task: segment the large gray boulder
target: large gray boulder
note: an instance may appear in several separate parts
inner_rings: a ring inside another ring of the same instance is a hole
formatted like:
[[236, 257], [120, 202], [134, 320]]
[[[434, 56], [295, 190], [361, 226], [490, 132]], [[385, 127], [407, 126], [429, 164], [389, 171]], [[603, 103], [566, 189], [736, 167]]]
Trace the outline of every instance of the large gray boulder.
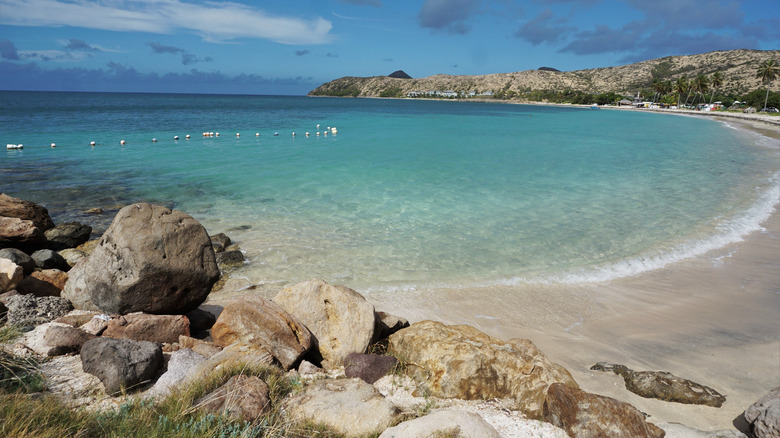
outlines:
[[373, 386], [359, 379], [328, 379], [316, 381], [309, 385], [301, 392], [288, 399], [284, 403], [284, 411], [295, 421], [309, 421], [329, 426], [337, 432], [349, 437], [357, 437], [383, 431], [392, 425], [400, 418], [400, 414], [396, 407], [382, 396]]
[[42, 249], [34, 252], [31, 256], [37, 268], [44, 269], [58, 269], [62, 271], [70, 271], [70, 266], [65, 259], [61, 255], [54, 251], [47, 249]]
[[182, 314], [194, 309], [205, 300], [213, 285], [220, 276], [210, 239], [204, 228], [195, 219], [183, 212], [149, 204], [134, 204], [121, 209], [89, 257], [72, 268], [69, 280], [62, 295], [72, 301], [76, 307], [88, 310], [99, 309], [107, 313], [124, 314], [141, 311], [146, 313], [163, 314]]
[[608, 397], [588, 393], [577, 388], [556, 383], [549, 386], [547, 397], [544, 403], [543, 420], [565, 430], [570, 437], [575, 438], [605, 437], [616, 438], [662, 438], [666, 435], [664, 431], [651, 423], [646, 422], [642, 413], [631, 405]]
[[344, 286], [333, 286], [321, 280], [312, 280], [299, 283], [278, 293], [272, 300], [303, 323], [315, 337], [315, 344], [322, 358], [323, 365], [327, 368], [339, 367], [350, 353], [365, 353], [370, 343], [375, 338], [376, 318], [374, 306], [357, 292]]
[[223, 347], [236, 343], [252, 344], [264, 347], [276, 358], [285, 370], [290, 370], [312, 346], [312, 337], [308, 329], [299, 321], [275, 303], [260, 297], [248, 297], [233, 301], [224, 307], [212, 329], [211, 333], [216, 345]]
[[746, 420], [751, 427], [751, 431], [756, 438], [780, 437], [780, 387], [776, 387], [769, 392], [746, 410], [744, 414]]
[[378, 438], [401, 438], [434, 437], [481, 438], [500, 438], [500, 434], [478, 414], [465, 411], [444, 410], [434, 412], [419, 418], [403, 422], [396, 426], [386, 429]]
[[106, 393], [110, 395], [116, 395], [125, 389], [130, 389], [152, 378], [163, 365], [162, 349], [159, 344], [146, 341], [135, 341], [128, 339], [96, 338], [84, 343], [81, 349], [81, 361], [84, 372], [94, 375], [103, 383]]

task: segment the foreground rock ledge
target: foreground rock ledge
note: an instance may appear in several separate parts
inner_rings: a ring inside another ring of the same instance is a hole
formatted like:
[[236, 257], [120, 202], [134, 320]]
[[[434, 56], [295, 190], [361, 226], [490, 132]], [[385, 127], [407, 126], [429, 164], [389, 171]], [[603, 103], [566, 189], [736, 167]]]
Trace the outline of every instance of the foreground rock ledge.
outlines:
[[408, 365], [407, 373], [422, 382], [423, 387], [435, 397], [464, 399], [469, 400], [499, 398], [515, 398], [520, 410], [530, 418], [540, 418], [548, 387], [555, 382], [574, 388], [578, 386], [569, 372], [564, 368], [552, 362], [529, 340], [519, 339], [504, 341], [493, 338], [472, 327], [465, 325], [448, 326], [435, 321], [421, 321], [392, 335], [389, 339], [389, 349]]
[[205, 300], [213, 285], [219, 279], [219, 273], [210, 239], [204, 227], [193, 218], [183, 212], [149, 204], [134, 204], [121, 209], [88, 258], [78, 263], [69, 273], [70, 278], [62, 294], [72, 302], [77, 309], [98, 310], [113, 314], [140, 312], [159, 314], [182, 314], [194, 309]]

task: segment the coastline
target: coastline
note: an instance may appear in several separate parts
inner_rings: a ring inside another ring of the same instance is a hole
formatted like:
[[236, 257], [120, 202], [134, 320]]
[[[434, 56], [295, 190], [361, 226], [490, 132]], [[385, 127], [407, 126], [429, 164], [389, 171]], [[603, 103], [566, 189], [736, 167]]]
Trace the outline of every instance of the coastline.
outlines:
[[[531, 339], [549, 357], [569, 370], [583, 389], [631, 403], [650, 415], [649, 420], [656, 423], [675, 422], [703, 430], [733, 429], [743, 411], [772, 388], [780, 385], [780, 341], [776, 325], [780, 309], [780, 259], [780, 217], [776, 204], [771, 216], [762, 223], [764, 229], [750, 233], [743, 240], [673, 264], [664, 268], [602, 283], [566, 285], [528, 285], [457, 290], [424, 290], [400, 293], [374, 293], [366, 296], [380, 309], [409, 318], [410, 322], [434, 318], [449, 324], [469, 324], [503, 340], [518, 337]], [[707, 385], [726, 395], [727, 401], [721, 408], [687, 405], [642, 398], [626, 390], [619, 376], [589, 370], [589, 366], [600, 361], [620, 363], [637, 370], [664, 371]], [[753, 120], [727, 119], [743, 130], [750, 130], [780, 140], [780, 128]]]

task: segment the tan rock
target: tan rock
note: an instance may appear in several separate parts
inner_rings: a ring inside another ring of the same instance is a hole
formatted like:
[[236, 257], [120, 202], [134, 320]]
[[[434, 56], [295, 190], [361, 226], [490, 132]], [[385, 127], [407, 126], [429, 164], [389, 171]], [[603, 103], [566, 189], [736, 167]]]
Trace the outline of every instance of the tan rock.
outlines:
[[374, 336], [376, 325], [376, 318], [374, 306], [358, 293], [344, 286], [333, 286], [321, 280], [311, 280], [299, 283], [278, 293], [272, 300], [288, 312], [296, 316], [314, 335], [316, 345], [323, 359], [323, 365], [327, 368], [339, 367], [350, 353], [365, 353]]
[[443, 410], [428, 414], [422, 417], [407, 421], [384, 431], [379, 438], [427, 437], [448, 436], [462, 438], [501, 438], [500, 434], [477, 413], [451, 410]]
[[4, 246], [30, 248], [36, 249], [45, 247], [45, 237], [43, 232], [40, 228], [36, 227], [33, 221], [15, 218], [0, 216], [0, 243]]
[[470, 400], [500, 398], [514, 398], [520, 410], [532, 419], [541, 416], [542, 408], [548, 386], [557, 382], [576, 388], [577, 384], [566, 369], [552, 362], [528, 340], [518, 339], [503, 341], [491, 337], [470, 326], [463, 325], [449, 326], [433, 321], [423, 321], [394, 333], [389, 339], [389, 350], [408, 363], [408, 373], [421, 382], [422, 386], [434, 396], [444, 398], [456, 398]]
[[556, 383], [549, 387], [547, 399], [544, 405], [544, 420], [563, 429], [573, 438], [598, 437], [623, 438], [661, 438], [665, 435], [664, 431], [651, 423], [646, 422], [642, 413], [631, 405], [608, 397], [588, 393], [579, 389]]
[[206, 341], [186, 336], [179, 336], [178, 344], [181, 349], [191, 349], [205, 358], [209, 358], [223, 350], [222, 348], [211, 342]]
[[35, 227], [39, 228], [42, 232], [54, 227], [54, 224], [50, 217], [46, 208], [32, 202], [9, 196], [0, 192], [0, 216], [15, 218], [32, 221]]
[[39, 297], [48, 296], [60, 296], [62, 290], [68, 279], [68, 274], [58, 269], [46, 269], [37, 271], [27, 277], [19, 284], [18, 289], [22, 294], [32, 294]]
[[277, 304], [260, 297], [251, 297], [234, 301], [226, 305], [212, 328], [212, 336], [216, 345], [224, 347], [237, 342], [263, 346], [278, 360], [285, 370], [289, 370], [312, 347], [312, 338], [310, 332], [303, 324]]
[[367, 435], [385, 430], [399, 419], [400, 414], [393, 404], [388, 401], [372, 386], [355, 377], [354, 379], [327, 379], [316, 381], [307, 386], [302, 392], [286, 400], [284, 404], [285, 411], [295, 421], [311, 421], [319, 424], [323, 424], [348, 437], [355, 437]]
[[268, 385], [256, 376], [237, 375], [230, 378], [226, 383], [210, 393], [194, 402], [195, 406], [207, 411], [245, 421], [253, 421], [270, 411], [270, 397]]
[[250, 345], [237, 343], [232, 344], [210, 357], [206, 361], [195, 366], [186, 378], [184, 383], [194, 382], [204, 378], [214, 373], [225, 369], [249, 367], [269, 365], [273, 364], [273, 357], [267, 349], [258, 345]]
[[140, 341], [148, 341], [164, 343], [176, 343], [181, 335], [189, 336], [189, 321], [184, 315], [154, 315], [139, 313], [121, 316], [118, 318], [109, 320], [106, 327], [101, 336], [122, 339], [122, 338]]
[[4, 258], [0, 258], [0, 293], [4, 293], [13, 289], [23, 280], [23, 268], [10, 260]]

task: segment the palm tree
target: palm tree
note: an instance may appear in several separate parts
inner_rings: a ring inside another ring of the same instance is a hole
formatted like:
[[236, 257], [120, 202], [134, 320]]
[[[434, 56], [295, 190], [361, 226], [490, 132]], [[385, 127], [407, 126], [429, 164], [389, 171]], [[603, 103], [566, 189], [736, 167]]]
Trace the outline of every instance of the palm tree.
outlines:
[[710, 104], [712, 104], [712, 99], [713, 101], [715, 91], [720, 88], [723, 84], [723, 80], [722, 75], [720, 71], [716, 71], [713, 75], [711, 79], [712, 95], [711, 94]]
[[765, 99], [765, 103], [764, 108], [766, 108], [768, 100], [769, 88], [771, 82], [777, 78], [780, 74], [780, 66], [776, 63], [774, 59], [770, 59], [765, 61], [760, 65], [756, 75], [757, 78], [761, 78], [763, 83], [767, 84], [767, 91]]
[[[691, 84], [692, 91], [695, 91], [696, 95], [701, 94], [702, 96], [702, 100], [704, 100], [703, 94], [708, 90], [709, 84], [709, 80], [704, 74], [700, 73], [693, 80]], [[696, 100], [696, 96], [694, 96], [694, 104]]]
[[687, 78], [684, 76], [677, 78], [677, 79], [674, 85], [674, 91], [678, 93], [678, 100], [677, 105], [679, 109], [681, 106], [681, 95], [687, 92], [689, 87]]

